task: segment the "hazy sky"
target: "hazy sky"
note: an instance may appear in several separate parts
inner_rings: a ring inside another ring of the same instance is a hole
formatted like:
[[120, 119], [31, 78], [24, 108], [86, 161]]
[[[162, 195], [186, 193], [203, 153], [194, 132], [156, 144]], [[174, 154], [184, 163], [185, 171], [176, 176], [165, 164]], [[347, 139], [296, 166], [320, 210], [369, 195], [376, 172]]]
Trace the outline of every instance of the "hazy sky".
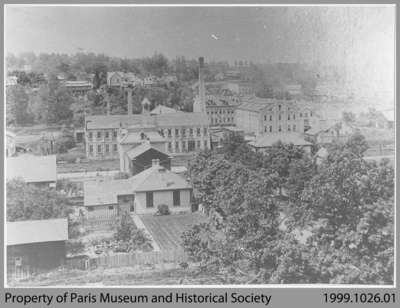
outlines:
[[368, 74], [378, 82], [392, 82], [394, 71], [394, 31], [395, 9], [389, 6], [347, 7], [219, 7], [48, 7], [16, 7], [8, 6], [6, 10], [6, 51], [18, 54], [25, 51], [74, 53], [80, 51], [103, 53], [113, 56], [132, 57], [150, 56], [156, 51], [161, 52], [171, 59], [180, 54], [193, 59], [203, 55], [207, 59], [234, 61], [242, 59], [257, 62], [308, 62], [330, 64], [346, 67], [348, 74], [362, 82]]

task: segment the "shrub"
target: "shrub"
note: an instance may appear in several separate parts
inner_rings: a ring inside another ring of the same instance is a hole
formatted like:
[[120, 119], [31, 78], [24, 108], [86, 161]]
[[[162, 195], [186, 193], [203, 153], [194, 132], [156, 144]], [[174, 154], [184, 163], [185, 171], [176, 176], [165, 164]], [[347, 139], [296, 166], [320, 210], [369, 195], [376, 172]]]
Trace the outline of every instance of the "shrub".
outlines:
[[168, 205], [164, 204], [160, 204], [159, 206], [158, 204], [156, 215], [160, 215], [161, 216], [166, 215], [170, 215], [170, 211]]

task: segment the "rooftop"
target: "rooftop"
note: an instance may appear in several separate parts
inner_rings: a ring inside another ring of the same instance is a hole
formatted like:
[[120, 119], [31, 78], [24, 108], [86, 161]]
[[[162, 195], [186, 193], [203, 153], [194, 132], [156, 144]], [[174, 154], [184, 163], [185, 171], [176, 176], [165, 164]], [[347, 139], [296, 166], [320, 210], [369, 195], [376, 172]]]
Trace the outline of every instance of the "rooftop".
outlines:
[[64, 241], [68, 240], [68, 220], [65, 218], [58, 219], [36, 220], [19, 221], [13, 222], [6, 222], [7, 232], [7, 245], [15, 245], [37, 243], [43, 242]]
[[87, 129], [111, 129], [120, 128], [120, 126], [141, 125], [150, 124], [156, 127], [167, 127], [188, 126], [192, 126], [196, 125], [200, 126], [208, 126], [208, 119], [205, 114], [198, 112], [179, 112], [175, 113], [168, 113], [153, 115], [138, 114], [130, 115], [109, 115], [111, 116], [104, 115], [90, 116], [86, 117]]
[[43, 182], [56, 182], [56, 155], [41, 156], [37, 156], [26, 154], [14, 157], [10, 157], [6, 159], [6, 179], [8, 180], [17, 178], [21, 178], [23, 180], [28, 183]]
[[169, 155], [153, 147], [150, 143], [151, 142], [145, 142], [140, 145], [133, 148], [127, 151], [127, 156], [131, 159], [133, 159], [137, 157], [150, 150], [151, 149], [155, 151], [159, 152], [167, 156]]
[[118, 202], [118, 195], [132, 195], [137, 192], [184, 189], [191, 189], [191, 185], [183, 178], [159, 165], [155, 165], [128, 179], [107, 181], [89, 182], [84, 183], [84, 206], [115, 204]]

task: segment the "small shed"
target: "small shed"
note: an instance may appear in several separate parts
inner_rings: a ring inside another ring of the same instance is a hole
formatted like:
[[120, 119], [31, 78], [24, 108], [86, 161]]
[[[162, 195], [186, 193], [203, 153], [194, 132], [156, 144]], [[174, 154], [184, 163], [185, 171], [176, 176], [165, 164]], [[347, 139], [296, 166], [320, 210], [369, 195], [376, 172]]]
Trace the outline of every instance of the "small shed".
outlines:
[[38, 273], [53, 269], [65, 264], [66, 254], [66, 242], [68, 239], [68, 222], [67, 218], [60, 218], [62, 219], [33, 220], [10, 222], [6, 222], [7, 234], [7, 271], [9, 279], [15, 279], [27, 277], [34, 273]]

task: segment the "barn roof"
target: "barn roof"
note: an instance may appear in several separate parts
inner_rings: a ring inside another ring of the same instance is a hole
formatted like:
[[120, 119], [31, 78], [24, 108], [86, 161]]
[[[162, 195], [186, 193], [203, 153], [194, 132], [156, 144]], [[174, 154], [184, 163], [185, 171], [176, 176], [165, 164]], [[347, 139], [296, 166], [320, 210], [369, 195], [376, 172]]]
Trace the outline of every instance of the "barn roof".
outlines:
[[142, 143], [142, 144], [131, 149], [126, 152], [127, 156], [131, 159], [133, 159], [152, 149], [167, 156], [169, 155], [155, 148], [148, 142], [146, 142]]
[[45, 242], [64, 241], [68, 240], [68, 220], [65, 218], [58, 219], [36, 220], [19, 221], [13, 222], [6, 222], [7, 232], [7, 245], [15, 245], [37, 243]]
[[9, 180], [17, 178], [21, 178], [23, 180], [28, 183], [43, 182], [56, 182], [56, 155], [40, 156], [36, 156], [27, 154], [15, 157], [11, 157], [7, 158], [6, 163], [6, 179]]

